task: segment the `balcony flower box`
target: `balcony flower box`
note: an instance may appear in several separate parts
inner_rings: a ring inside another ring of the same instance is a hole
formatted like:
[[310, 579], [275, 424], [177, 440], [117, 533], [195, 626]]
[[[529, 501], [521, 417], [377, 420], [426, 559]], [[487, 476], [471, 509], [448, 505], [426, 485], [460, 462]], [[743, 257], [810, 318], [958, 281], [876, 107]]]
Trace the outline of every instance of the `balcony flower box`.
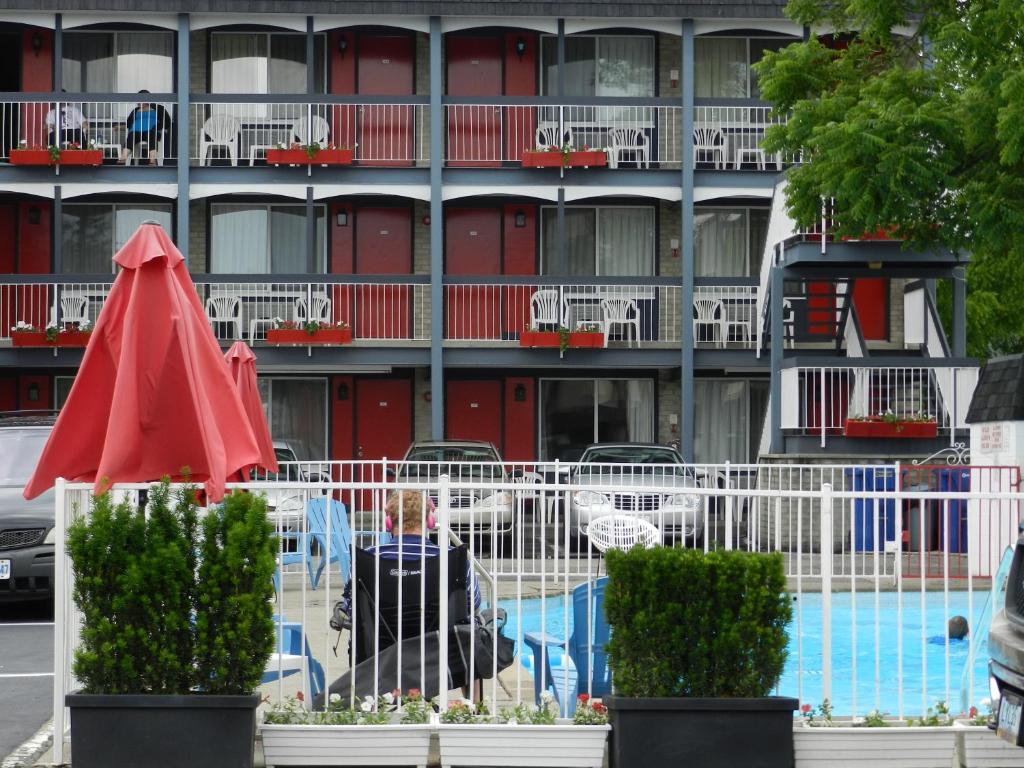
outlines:
[[68, 329], [60, 332], [57, 337], [56, 344], [57, 347], [76, 347], [81, 348], [86, 347], [91, 336], [91, 332], [74, 329]]
[[428, 724], [387, 725], [338, 725], [264, 724], [260, 727], [266, 764], [277, 766], [427, 766], [433, 726]]
[[33, 148], [31, 149], [11, 149], [10, 154], [10, 160], [13, 165], [21, 165], [50, 166], [57, 164], [65, 166], [75, 165], [82, 166], [100, 166], [103, 160], [102, 150], [80, 149], [62, 149], [56, 161], [54, 161], [49, 150], [45, 148]]
[[[525, 330], [520, 333], [519, 342], [520, 347], [543, 348], [558, 348], [562, 346], [561, 340], [562, 334], [557, 331], [539, 331]], [[604, 348], [604, 334], [600, 332], [568, 332], [566, 348]]]
[[267, 344], [274, 345], [299, 346], [316, 345], [343, 345], [352, 343], [352, 333], [350, 328], [342, 328], [320, 329], [310, 333], [301, 328], [293, 329], [267, 329], [266, 336]]
[[934, 420], [911, 421], [895, 421], [878, 418], [868, 419], [846, 419], [844, 433], [846, 437], [867, 438], [935, 438], [937, 434], [937, 424]]
[[600, 332], [571, 332], [569, 335], [569, 348], [604, 348], [604, 334]]
[[67, 328], [59, 331], [54, 339], [52, 330], [49, 337], [45, 330], [12, 330], [11, 338], [13, 347], [46, 347], [81, 348], [87, 346], [91, 334], [91, 330], [83, 330], [76, 328]]
[[1024, 751], [999, 737], [996, 732], [985, 725], [975, 725], [967, 721], [958, 720], [954, 724], [959, 764], [968, 768], [991, 768], [995, 766], [1002, 768], [1024, 768]]
[[311, 155], [303, 148], [297, 147], [282, 149], [267, 149], [266, 154], [267, 164], [280, 165], [301, 165], [305, 166], [318, 165], [324, 166], [333, 165], [351, 165], [354, 158], [354, 150], [350, 148], [326, 148], [318, 150]]
[[12, 331], [11, 336], [13, 347], [47, 347], [53, 345], [47, 338], [45, 331]]
[[570, 721], [560, 720], [554, 725], [496, 724], [438, 724], [438, 730], [441, 766], [504, 766], [508, 767], [561, 766], [577, 768], [600, 768], [603, 764], [606, 740], [611, 727], [607, 725], [575, 725]]
[[522, 157], [522, 167], [545, 168], [590, 167], [602, 167], [607, 165], [607, 153], [600, 150], [581, 150], [563, 151], [557, 148], [553, 150], [524, 150]]
[[921, 768], [949, 768], [953, 759], [956, 729], [952, 726], [932, 726], [928, 727], [897, 725], [886, 727], [838, 726], [828, 727], [809, 727], [799, 724], [794, 726], [794, 768], [832, 768], [837, 765], [870, 765], [876, 768], [900, 768], [911, 765]]

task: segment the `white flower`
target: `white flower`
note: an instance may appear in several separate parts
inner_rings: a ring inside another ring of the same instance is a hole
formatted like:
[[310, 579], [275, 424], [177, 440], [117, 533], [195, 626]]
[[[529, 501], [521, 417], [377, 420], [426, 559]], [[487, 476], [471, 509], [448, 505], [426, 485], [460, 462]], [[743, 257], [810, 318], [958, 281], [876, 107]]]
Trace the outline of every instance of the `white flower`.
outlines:
[[361, 711], [367, 713], [371, 712], [373, 707], [372, 703], [368, 701], [363, 701], [360, 706]]
[[390, 704], [394, 703], [394, 696], [392, 692], [387, 692], [382, 695], [382, 699], [384, 700], [386, 704], [390, 705]]
[[510, 725], [517, 725], [518, 723], [517, 719], [514, 716], [509, 719], [507, 724]]
[[540, 698], [541, 704], [546, 706], [554, 701], [554, 694], [549, 690], [545, 690], [540, 694]]
[[46, 329], [49, 330], [58, 330], [61, 328], [60, 327], [57, 323], [51, 322], [47, 324]]
[[334, 693], [329, 695], [329, 703], [341, 703], [341, 697], [339, 693]]

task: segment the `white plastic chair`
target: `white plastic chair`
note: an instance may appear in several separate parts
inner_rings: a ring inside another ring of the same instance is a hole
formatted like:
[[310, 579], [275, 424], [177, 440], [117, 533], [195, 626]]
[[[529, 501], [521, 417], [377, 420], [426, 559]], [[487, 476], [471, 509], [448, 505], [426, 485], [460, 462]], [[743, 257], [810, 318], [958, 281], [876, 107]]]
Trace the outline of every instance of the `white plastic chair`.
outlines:
[[536, 148], [545, 149], [552, 146], [561, 147], [567, 145], [572, 146], [573, 142], [573, 134], [570, 128], [564, 127], [561, 132], [561, 139], [559, 136], [559, 128], [557, 124], [549, 124], [538, 127], [536, 131]]
[[304, 145], [316, 143], [323, 147], [328, 142], [330, 131], [327, 121], [322, 117], [314, 115], [310, 117], [302, 117], [292, 125], [292, 141]]
[[324, 323], [332, 322], [331, 311], [332, 306], [330, 298], [314, 295], [307, 301], [306, 297], [296, 298], [294, 312], [296, 322], [302, 323], [312, 321]]
[[732, 337], [732, 332], [737, 330], [737, 339], [744, 341], [749, 341], [752, 337], [752, 323], [750, 318], [730, 316], [728, 308], [723, 304], [723, 316], [722, 323], [724, 342], [727, 343]]
[[613, 128], [608, 131], [610, 145], [609, 160], [611, 168], [617, 168], [623, 154], [631, 153], [638, 167], [648, 168], [650, 157], [650, 139], [643, 130], [636, 128]]
[[227, 149], [232, 167], [238, 164], [238, 140], [241, 129], [241, 123], [236, 117], [226, 114], [216, 114], [207, 119], [204, 124], [200, 138], [199, 149], [200, 164], [208, 165], [208, 156], [209, 150], [215, 147], [223, 147]]
[[620, 514], [597, 517], [591, 521], [585, 532], [593, 546], [603, 553], [609, 549], [628, 550], [638, 544], [648, 549], [660, 546], [662, 539], [661, 532], [650, 522], [641, 518]]
[[543, 325], [551, 325], [557, 327], [562, 325], [561, 301], [558, 290], [542, 289], [534, 292], [531, 297], [530, 308], [530, 329], [538, 329]]
[[205, 305], [205, 311], [216, 333], [216, 323], [232, 323], [236, 329], [235, 340], [242, 339], [242, 304], [240, 298], [236, 296], [218, 296], [207, 298]]
[[604, 336], [604, 346], [607, 347], [609, 342], [611, 327], [616, 324], [631, 329], [627, 335], [627, 343], [631, 348], [634, 333], [638, 349], [640, 345], [640, 317], [637, 305], [633, 299], [625, 298], [610, 298], [601, 300], [600, 304], [603, 318]]
[[[129, 165], [141, 164], [142, 159], [148, 162], [149, 154], [149, 143], [145, 141], [139, 141], [128, 156], [124, 165]], [[158, 132], [158, 136], [156, 144], [156, 161], [158, 166], [164, 166], [164, 137], [163, 132]]]
[[712, 162], [717, 169], [726, 167], [726, 137], [721, 129], [714, 127], [696, 127], [693, 131], [693, 162], [695, 166], [699, 162]]
[[698, 297], [693, 300], [694, 313], [693, 326], [693, 335], [695, 345], [701, 339], [699, 331], [700, 326], [711, 327], [713, 335], [712, 340], [717, 341], [720, 346], [724, 346], [724, 329], [723, 325], [724, 309], [722, 301], [716, 298]]
[[51, 323], [55, 324], [78, 323], [90, 323], [89, 310], [89, 303], [87, 297], [79, 295], [65, 295], [60, 298], [60, 309], [58, 317], [55, 307], [51, 315]]

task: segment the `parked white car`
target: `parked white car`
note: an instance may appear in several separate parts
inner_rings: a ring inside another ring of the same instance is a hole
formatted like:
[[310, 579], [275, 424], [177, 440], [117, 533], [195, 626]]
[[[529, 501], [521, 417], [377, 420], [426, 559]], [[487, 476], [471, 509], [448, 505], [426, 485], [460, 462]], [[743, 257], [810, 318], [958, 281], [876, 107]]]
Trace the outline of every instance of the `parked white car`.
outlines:
[[628, 443], [593, 444], [585, 450], [570, 476], [571, 484], [582, 487], [572, 493], [569, 514], [570, 530], [585, 535], [591, 520], [615, 514], [633, 516], [646, 520], [659, 529], [664, 537], [682, 538], [686, 543], [695, 544], [703, 535], [704, 522], [700, 496], [691, 492], [698, 484], [692, 472], [684, 466], [682, 458], [674, 448], [652, 444]]

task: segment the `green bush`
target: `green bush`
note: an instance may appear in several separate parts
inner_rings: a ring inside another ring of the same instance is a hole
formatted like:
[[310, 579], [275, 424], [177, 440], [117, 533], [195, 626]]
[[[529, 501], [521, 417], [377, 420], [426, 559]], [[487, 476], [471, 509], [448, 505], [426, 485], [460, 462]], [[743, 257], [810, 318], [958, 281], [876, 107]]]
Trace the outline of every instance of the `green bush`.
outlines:
[[[126, 694], [251, 693], [259, 681], [273, 644], [272, 606], [269, 602], [274, 564], [274, 545], [262, 498], [236, 492], [223, 505], [210, 510], [203, 522], [203, 539], [199, 538], [194, 486], [183, 487], [172, 498], [168, 481], [150, 490], [147, 514], [125, 501], [115, 506], [107, 493], [97, 498], [91, 516], [79, 518], [69, 526], [67, 544], [75, 579], [74, 600], [82, 616], [81, 642], [72, 665], [84, 693]], [[212, 626], [228, 644], [210, 642], [208, 630]], [[216, 578], [216, 584], [202, 584], [203, 578]]]
[[672, 548], [636, 549], [607, 552], [608, 581], [604, 606], [612, 631], [607, 650], [616, 693], [632, 697], [760, 697], [768, 695], [780, 677], [786, 657], [786, 626], [791, 616], [781, 555], [728, 551], [705, 552]]

